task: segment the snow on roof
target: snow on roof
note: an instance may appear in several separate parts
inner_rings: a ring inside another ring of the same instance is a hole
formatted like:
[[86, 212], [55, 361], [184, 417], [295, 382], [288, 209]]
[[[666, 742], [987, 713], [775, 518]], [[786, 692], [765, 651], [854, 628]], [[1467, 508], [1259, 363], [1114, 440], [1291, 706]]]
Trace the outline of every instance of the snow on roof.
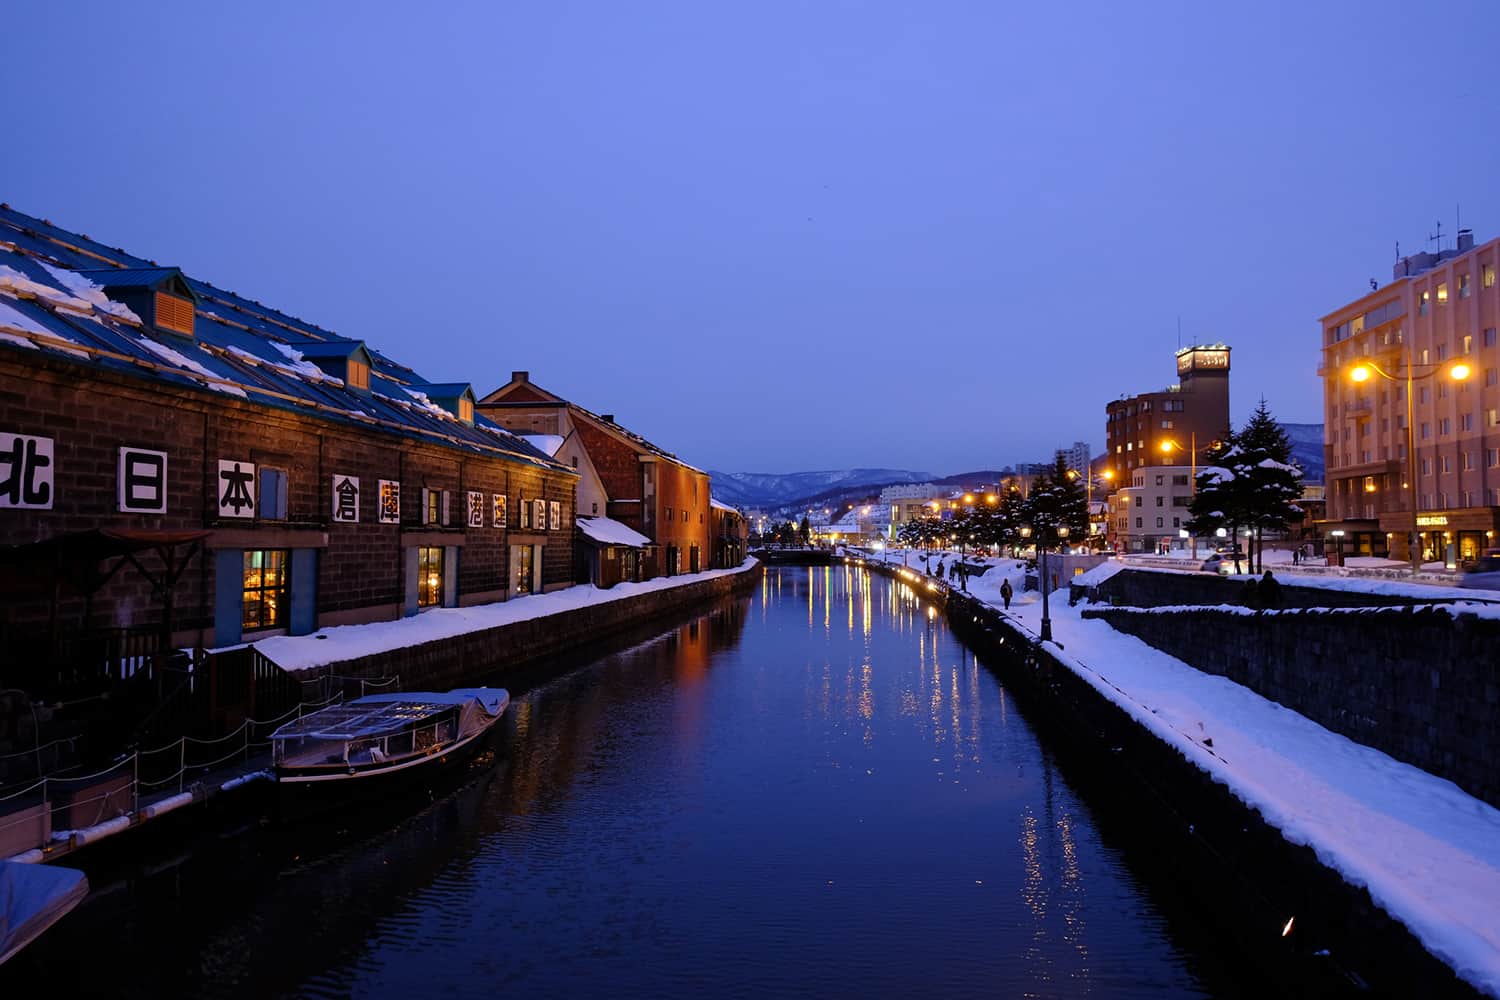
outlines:
[[555, 457], [565, 439], [562, 435], [540, 434], [523, 434], [518, 436], [522, 439], [547, 455]]
[[[102, 290], [115, 282], [152, 281], [178, 273], [0, 204], [0, 350], [24, 349], [35, 359], [61, 354], [98, 369], [189, 388], [244, 396], [263, 406], [313, 414], [320, 419], [362, 426], [466, 450], [493, 453], [540, 467], [577, 474], [480, 415], [469, 424], [431, 401], [428, 394], [442, 390], [355, 339], [346, 338], [256, 302], [182, 274], [187, 290], [198, 297], [193, 338], [140, 336], [141, 319]], [[357, 392], [302, 357], [305, 350], [324, 356], [346, 356], [364, 348], [372, 359], [371, 385], [388, 391]]]
[[716, 498], [710, 497], [710, 502], [711, 508], [729, 511], [737, 514], [741, 513], [738, 508], [720, 501]]
[[579, 529], [592, 540], [604, 545], [621, 545], [633, 547], [642, 547], [650, 544], [650, 539], [621, 522], [605, 517], [593, 517], [577, 516], [576, 521]]

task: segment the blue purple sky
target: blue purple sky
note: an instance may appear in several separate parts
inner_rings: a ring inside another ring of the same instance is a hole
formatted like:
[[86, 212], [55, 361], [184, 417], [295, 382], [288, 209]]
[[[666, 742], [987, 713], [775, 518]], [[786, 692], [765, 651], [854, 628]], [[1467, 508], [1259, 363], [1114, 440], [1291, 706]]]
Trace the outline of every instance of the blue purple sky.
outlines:
[[1105, 401], [1172, 382], [1179, 316], [1183, 342], [1224, 340], [1234, 346], [1233, 417], [1240, 422], [1263, 394], [1284, 421], [1319, 421], [1318, 317], [1389, 278], [1396, 245], [1419, 251], [1438, 219], [1451, 239], [1457, 205], [1480, 241], [1500, 235], [1500, 3], [1103, 3], [548, 3], [525, 4], [8, 4], [0, 69], [9, 105], [0, 200], [364, 340], [437, 380], [470, 380], [481, 395], [524, 368], [543, 386], [606, 413], [704, 468], [772, 472], [878, 464], [944, 473], [1040, 458], [1078, 438], [1102, 448]]

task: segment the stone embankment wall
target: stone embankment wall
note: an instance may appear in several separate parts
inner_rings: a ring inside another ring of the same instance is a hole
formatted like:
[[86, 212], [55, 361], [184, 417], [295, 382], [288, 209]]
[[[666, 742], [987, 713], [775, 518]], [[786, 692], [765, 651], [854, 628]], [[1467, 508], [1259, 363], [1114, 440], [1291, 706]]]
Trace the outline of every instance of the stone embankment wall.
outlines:
[[[1205, 573], [1125, 569], [1093, 588], [1094, 600], [1113, 605], [1143, 608], [1182, 605], [1240, 605], [1244, 599], [1246, 582]], [[1299, 587], [1293, 574], [1280, 575], [1273, 573], [1282, 590], [1281, 608], [1349, 608], [1405, 606], [1452, 602], [1467, 596], [1455, 589], [1451, 598], [1443, 597], [1428, 599], [1309, 587]], [[1084, 597], [1087, 589], [1074, 584], [1075, 597]]]
[[1200, 670], [1229, 678], [1329, 729], [1455, 783], [1474, 796], [1500, 807], [1500, 770], [1496, 770], [1494, 749], [1500, 740], [1500, 619], [1454, 612], [1442, 607], [1245, 613], [1208, 607], [1154, 611], [1122, 608], [1087, 609], [1082, 615], [1099, 619]]
[[440, 690], [472, 682], [481, 677], [534, 667], [541, 661], [562, 655], [639, 627], [748, 589], [762, 577], [762, 567], [757, 563], [736, 572], [706, 580], [458, 636], [338, 662], [302, 673], [304, 680], [326, 675], [354, 678], [382, 678], [399, 675], [404, 690]]

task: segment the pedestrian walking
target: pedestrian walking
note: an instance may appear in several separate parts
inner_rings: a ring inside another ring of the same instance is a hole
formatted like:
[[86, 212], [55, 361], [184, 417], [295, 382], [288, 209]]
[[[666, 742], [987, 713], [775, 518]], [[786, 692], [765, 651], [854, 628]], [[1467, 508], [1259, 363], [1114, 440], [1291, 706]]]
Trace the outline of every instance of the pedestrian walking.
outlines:
[[1299, 565], [1301, 556], [1300, 547], [1293, 549], [1293, 557], [1292, 561], [1294, 566]]
[[1003, 580], [1000, 590], [1000, 594], [1004, 604], [1004, 608], [1008, 611], [1013, 594], [1013, 589], [1008, 578]]
[[944, 577], [944, 563], [940, 560], [937, 566], [936, 575], [940, 581]]

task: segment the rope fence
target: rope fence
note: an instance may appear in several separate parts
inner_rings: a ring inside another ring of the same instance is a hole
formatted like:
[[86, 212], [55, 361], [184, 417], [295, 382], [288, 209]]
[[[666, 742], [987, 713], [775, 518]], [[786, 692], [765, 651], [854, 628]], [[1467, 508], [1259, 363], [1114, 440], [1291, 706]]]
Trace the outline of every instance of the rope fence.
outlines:
[[[304, 701], [279, 716], [265, 720], [247, 719], [232, 732], [210, 739], [184, 736], [164, 746], [135, 750], [100, 771], [84, 775], [45, 774], [23, 787], [0, 790], [0, 856], [43, 847], [57, 836], [51, 834], [52, 823], [61, 820], [69, 830], [85, 829], [122, 816], [138, 817], [144, 796], [187, 792], [190, 781], [240, 758], [248, 761], [253, 751], [270, 748], [269, 734], [286, 722], [343, 700], [342, 690], [320, 700]], [[36, 826], [36, 835], [29, 840], [10, 837], [6, 832], [28, 825]], [[358, 679], [372, 687], [387, 688], [399, 682], [398, 676], [382, 680]], [[30, 756], [56, 744], [78, 739], [71, 737], [11, 756]], [[113, 777], [129, 773], [129, 782], [100, 788]], [[67, 794], [74, 788], [85, 793], [82, 798]]]

